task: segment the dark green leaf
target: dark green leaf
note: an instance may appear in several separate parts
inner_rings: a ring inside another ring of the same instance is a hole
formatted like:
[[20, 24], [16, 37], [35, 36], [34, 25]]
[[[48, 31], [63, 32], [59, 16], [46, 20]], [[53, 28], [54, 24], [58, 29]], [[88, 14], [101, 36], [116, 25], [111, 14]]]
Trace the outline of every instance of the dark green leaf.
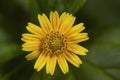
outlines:
[[107, 72], [112, 76], [116, 78], [118, 80], [120, 80], [120, 68], [108, 68], [110, 69], [106, 69], [106, 73]]
[[33, 22], [38, 24], [38, 22], [37, 17], [40, 12], [41, 12], [40, 7], [38, 0], [33, 0], [35, 1], [31, 0], [27, 0], [29, 1], [29, 9], [31, 17], [31, 19]]
[[74, 74], [75, 74], [77, 79], [82, 80], [115, 80], [110, 76], [108, 76], [110, 75], [106, 73], [103, 69], [89, 63], [85, 62], [83, 62], [83, 63], [80, 67], [79, 69], [72, 68], [74, 69]]
[[120, 47], [120, 43], [119, 39], [120, 41], [120, 37], [119, 35], [120, 33], [119, 29], [120, 31], [120, 26], [115, 26], [115, 25], [112, 27], [105, 28], [107, 29], [103, 32], [101, 34], [99, 37], [99, 38], [96, 39], [94, 43], [92, 43], [92, 44], [89, 51], [91, 52], [87, 55], [87, 59], [91, 62], [102, 67], [120, 67], [120, 56], [119, 51], [120, 53], [120, 49], [119, 45]]
[[11, 58], [15, 57], [18, 53], [16, 53], [19, 47], [15, 44], [14, 43], [10, 43], [9, 41], [9, 37], [1, 28], [0, 31], [0, 62], [4, 62], [11, 59]]
[[37, 17], [37, 15], [41, 13], [45, 13], [45, 14], [49, 15], [50, 11], [58, 11], [59, 13], [59, 14], [63, 12], [68, 12], [74, 14], [82, 7], [85, 2], [85, 0], [38, 0], [34, 1], [28, 0], [29, 2], [29, 9], [31, 16], [32, 21], [33, 21], [38, 24]]
[[107, 74], [111, 75], [115, 78], [113, 79], [120, 78], [118, 75], [120, 75], [120, 72], [115, 69], [118, 69], [120, 66], [120, 53], [119, 55], [120, 49], [120, 35], [119, 37], [120, 31], [119, 32], [120, 28], [119, 24], [118, 26], [113, 25], [113, 27], [107, 27], [105, 31], [101, 33], [101, 35], [95, 40], [90, 47], [89, 52], [86, 58], [87, 61], [97, 66], [101, 67], [101, 70], [106, 71], [107, 71]]
[[120, 22], [119, 18], [120, 19], [119, 13], [120, 15], [120, 9], [119, 11], [120, 7], [119, 4], [120, 6], [120, 0], [114, 0], [116, 1], [110, 0], [87, 0], [85, 4], [81, 10], [81, 11], [82, 12], [78, 13], [78, 17], [81, 13], [81, 15], [80, 19], [84, 18], [85, 20], [85, 22], [90, 23], [93, 25], [90, 27], [96, 27], [97, 24], [97, 29], [100, 25], [100, 28], [102, 24], [102, 26], [105, 25], [119, 24]]

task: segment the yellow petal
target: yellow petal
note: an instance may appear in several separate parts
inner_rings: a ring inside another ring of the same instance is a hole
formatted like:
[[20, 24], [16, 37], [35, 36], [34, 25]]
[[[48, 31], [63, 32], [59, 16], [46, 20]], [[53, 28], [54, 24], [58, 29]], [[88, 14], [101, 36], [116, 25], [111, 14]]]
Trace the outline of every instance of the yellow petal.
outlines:
[[79, 34], [74, 34], [67, 36], [67, 41], [71, 43], [77, 43], [88, 40], [90, 38], [86, 35], [88, 35], [88, 33], [81, 33]]
[[39, 56], [40, 52], [39, 50], [36, 50], [34, 51], [24, 57], [28, 59], [26, 60], [31, 60]]
[[26, 38], [21, 38], [22, 41], [27, 42], [35, 41], [38, 42], [41, 40], [37, 38], [28, 37]]
[[42, 28], [45, 33], [49, 33], [50, 32], [52, 28], [51, 24], [48, 19], [46, 15], [44, 14], [42, 15], [38, 15], [38, 19], [40, 24]]
[[43, 38], [39, 35], [36, 35], [27, 33], [23, 33], [25, 34], [22, 34], [23, 38], [29, 39], [33, 38], [37, 38], [39, 39]]
[[69, 39], [68, 43], [79, 43], [85, 41], [89, 39], [90, 38], [86, 36], [86, 37], [79, 39]]
[[84, 23], [80, 23], [76, 25], [69, 30], [68, 33], [66, 33], [67, 36], [70, 35], [77, 33], [79, 33], [85, 29], [84, 25], [83, 27]]
[[44, 14], [42, 15], [46, 23], [46, 25], [48, 28], [48, 32], [53, 31], [52, 25], [49, 20], [47, 16]]
[[63, 73], [66, 74], [68, 71], [68, 64], [63, 55], [61, 54], [60, 53], [57, 57], [57, 60], [60, 67]]
[[40, 25], [45, 33], [49, 32], [48, 31], [48, 26], [47, 28], [46, 23], [42, 15], [38, 15], [38, 18]]
[[60, 22], [59, 29], [60, 27], [68, 16], [70, 16], [70, 14], [65, 12], [61, 14], [63, 15], [60, 16]]
[[40, 46], [41, 43], [38, 41], [30, 41], [25, 43], [21, 46], [23, 47], [27, 47], [32, 46], [30, 47]]
[[60, 24], [62, 24], [66, 18], [66, 17], [70, 16], [68, 15], [70, 14], [65, 12], [61, 14], [63, 15], [60, 16]]
[[36, 25], [32, 23], [28, 23], [28, 26], [26, 27], [28, 31], [34, 34], [39, 35], [44, 35], [43, 30], [39, 27]]
[[66, 37], [70, 39], [78, 38], [82, 38], [88, 35], [88, 33], [80, 33], [76, 34], [72, 34], [68, 36]]
[[21, 49], [24, 51], [28, 51], [39, 50], [41, 48], [37, 45], [33, 45], [35, 46], [30, 45], [32, 46], [26, 46]]
[[57, 59], [56, 61], [56, 55], [51, 55], [53, 56], [49, 56], [47, 60], [46, 71], [47, 74], [51, 73], [49, 74], [53, 75], [55, 70], [56, 64]]
[[75, 21], [75, 17], [74, 17], [71, 15], [70, 15], [63, 21], [65, 22], [61, 23], [60, 29], [60, 33], [64, 34], [68, 32], [71, 28]]
[[67, 60], [74, 65], [74, 66], [79, 67], [80, 64], [82, 64], [82, 62], [78, 56], [73, 53], [65, 52], [64, 55]]
[[51, 12], [50, 15], [50, 21], [53, 27], [53, 31], [54, 29], [55, 33], [58, 29], [60, 24], [59, 15], [57, 11], [53, 12]]
[[[63, 31], [63, 34], [69, 33], [67, 32], [70, 30], [74, 23], [76, 18], [74, 16], [68, 24], [70, 25], [63, 25], [65, 26], [62, 31]], [[66, 27], [68, 28], [65, 28]], [[65, 30], [64, 31], [64, 29], [65, 29]]]
[[48, 52], [49, 57], [48, 55], [46, 66], [46, 73], [49, 74], [50, 73], [50, 69], [51, 61], [50, 54]]
[[77, 44], [68, 44], [68, 46], [67, 46], [69, 51], [70, 51], [76, 54], [81, 55], [86, 55], [86, 51], [87, 52], [89, 51], [85, 48]]
[[42, 52], [38, 58], [34, 66], [34, 69], [38, 69], [36, 70], [39, 71], [45, 66], [47, 59], [47, 57], [46, 53]]

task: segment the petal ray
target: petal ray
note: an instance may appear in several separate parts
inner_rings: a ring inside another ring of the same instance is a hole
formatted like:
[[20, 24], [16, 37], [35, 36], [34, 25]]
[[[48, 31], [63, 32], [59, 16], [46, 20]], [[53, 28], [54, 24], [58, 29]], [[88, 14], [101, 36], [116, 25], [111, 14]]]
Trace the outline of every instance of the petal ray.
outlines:
[[22, 34], [23, 38], [29, 39], [34, 38], [35, 40], [35, 38], [39, 39], [43, 38], [39, 35], [36, 35], [27, 33], [23, 33], [25, 34]]
[[50, 73], [52, 76], [55, 70], [57, 60], [56, 59], [56, 55], [52, 55], [54, 56], [49, 56], [47, 60], [46, 71], [48, 75]]
[[57, 58], [58, 62], [59, 65], [63, 73], [66, 74], [68, 71], [68, 64], [63, 55], [61, 54], [59, 54]]
[[74, 34], [67, 36], [67, 42], [74, 43], [79, 43], [83, 41], [85, 41], [89, 39], [88, 34], [89, 33], [80, 33], [78, 34]]
[[24, 51], [28, 51], [39, 50], [41, 48], [37, 45], [33, 46], [26, 46], [21, 49]]
[[58, 29], [60, 24], [59, 13], [58, 15], [57, 11], [53, 12], [51, 12], [50, 15], [50, 21], [53, 27], [53, 31], [54, 29], [55, 33]]
[[38, 19], [40, 24], [42, 28], [45, 33], [49, 33], [50, 32], [52, 28], [51, 24], [48, 19], [46, 15], [44, 14], [40, 15], [38, 15]]
[[62, 24], [61, 24], [60, 28], [59, 32], [60, 30], [60, 33], [64, 34], [68, 32], [74, 23], [75, 19], [76, 18], [71, 15], [70, 15], [67, 17], [66, 18]]
[[85, 29], [84, 25], [83, 27], [84, 23], [80, 23], [72, 27], [66, 35], [68, 36], [69, 35], [76, 34], [74, 33], [79, 33]]
[[26, 60], [31, 60], [39, 56], [40, 52], [39, 50], [36, 50], [34, 51], [24, 57], [28, 59]]
[[36, 70], [39, 71], [45, 66], [47, 59], [46, 53], [43, 52], [45, 51], [43, 51], [38, 58], [34, 66], [34, 69], [38, 69]]
[[25, 37], [20, 39], [24, 42], [30, 42], [34, 41], [38, 42], [41, 41], [37, 38], [33, 38], [29, 37], [25, 38]]
[[82, 64], [82, 62], [78, 56], [73, 53], [70, 53], [66, 51], [64, 54], [65, 58], [71, 63], [75, 66], [78, 67], [79, 67], [80, 64]]
[[26, 27], [28, 31], [34, 34], [39, 35], [44, 35], [44, 33], [42, 29], [36, 25], [32, 23], [28, 23], [28, 26]]
[[41, 42], [40, 44], [40, 41], [30, 41], [25, 43], [21, 46], [24, 47], [26, 47], [33, 46], [31, 47], [40, 46]]
[[89, 51], [85, 48], [77, 44], [68, 44], [68, 50], [76, 54], [81, 55], [86, 55], [86, 51], [87, 52]]

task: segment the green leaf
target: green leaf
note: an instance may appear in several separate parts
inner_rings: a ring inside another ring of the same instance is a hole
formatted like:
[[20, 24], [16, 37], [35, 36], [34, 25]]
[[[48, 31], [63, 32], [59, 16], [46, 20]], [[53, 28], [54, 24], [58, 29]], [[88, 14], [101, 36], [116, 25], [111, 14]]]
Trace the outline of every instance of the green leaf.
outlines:
[[85, 5], [81, 10], [79, 14], [78, 12], [78, 16], [81, 15], [80, 19], [83, 18], [85, 19], [85, 22], [92, 24], [91, 27], [96, 27], [96, 24], [98, 29], [99, 25], [101, 28], [101, 25], [106, 25], [119, 24], [120, 22], [119, 18], [120, 19], [119, 13], [120, 15], [119, 6], [120, 0], [114, 0], [116, 1], [110, 0], [87, 0]]
[[[92, 44], [89, 49], [89, 52], [86, 58], [86, 61], [90, 63], [91, 64], [95, 65], [97, 68], [97, 65], [100, 69], [101, 67], [101, 70], [105, 72], [113, 77], [114, 80], [119, 79], [120, 79], [120, 77], [117, 75], [120, 75], [120, 71], [116, 71], [120, 69], [120, 53], [119, 55], [120, 49], [120, 35], [119, 37], [120, 31], [119, 31], [120, 29], [120, 25], [114, 25], [111, 27], [106, 27], [106, 30], [99, 35], [99, 38], [97, 35], [98, 39], [97, 37]], [[101, 80], [105, 80], [107, 79], [103, 79]]]
[[67, 77], [63, 80], [77, 80], [76, 76], [75, 75], [71, 69], [70, 68], [68, 75], [67, 73]]
[[61, 12], [66, 11], [70, 13], [74, 14], [82, 7], [85, 2], [85, 0], [39, 0], [40, 2], [39, 1], [40, 9], [41, 11], [47, 13], [45, 14], [49, 14], [50, 11], [55, 11], [56, 9], [59, 13], [63, 13]]
[[115, 80], [110, 76], [108, 75], [110, 74], [108, 74], [102, 69], [98, 67], [87, 62], [83, 62], [83, 63], [80, 67], [79, 69], [73, 68], [74, 70], [73, 69], [75, 76], [76, 74], [77, 79], [82, 80]]
[[101, 35], [96, 39], [94, 43], [93, 42], [91, 47], [90, 45], [90, 51], [89, 49], [90, 53], [87, 55], [87, 59], [91, 62], [102, 67], [120, 67], [120, 65], [118, 65], [120, 62], [120, 53], [119, 55], [120, 49], [120, 43], [119, 39], [120, 41], [120, 35], [119, 37], [120, 31], [119, 32], [120, 28], [119, 24], [118, 26], [116, 26], [114, 25], [113, 27], [107, 27], [105, 31], [101, 33]]
[[64, 3], [63, 3], [65, 7], [65, 10], [73, 14], [74, 14], [82, 7], [86, 0], [64, 0]]
[[34, 71], [31, 77], [30, 76], [30, 80], [43, 80], [43, 76], [42, 72], [40, 72]]
[[116, 78], [118, 80], [120, 79], [120, 68], [108, 68], [110, 69], [106, 69], [106, 73], [107, 72], [112, 76]]
[[29, 9], [31, 17], [31, 20], [35, 22], [33, 23], [37, 23], [38, 25], [38, 22], [37, 17], [40, 12], [41, 12], [40, 7], [38, 0], [28, 0], [29, 2]]
[[10, 42], [9, 40], [9, 36], [1, 29], [0, 30], [0, 62], [2, 62], [2, 63], [9, 60], [19, 54], [16, 53], [19, 47], [15, 44]]

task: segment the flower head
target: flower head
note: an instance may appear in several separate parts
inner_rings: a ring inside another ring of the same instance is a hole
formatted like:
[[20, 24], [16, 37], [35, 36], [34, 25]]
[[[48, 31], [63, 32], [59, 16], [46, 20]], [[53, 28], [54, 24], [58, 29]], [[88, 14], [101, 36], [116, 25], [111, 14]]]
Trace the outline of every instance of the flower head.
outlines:
[[80, 23], [74, 26], [73, 25], [75, 21], [75, 17], [70, 14], [65, 12], [59, 17], [59, 15], [57, 11], [54, 12], [50, 12], [50, 21], [45, 14], [39, 15], [38, 14], [38, 19], [41, 27], [38, 26], [32, 23], [28, 23], [27, 30], [31, 33], [26, 33], [22, 34], [22, 38], [20, 39], [25, 42], [22, 46], [22, 50], [26, 51], [30, 51], [31, 53], [26, 56], [27, 60], [31, 60], [35, 58], [37, 58], [37, 61], [35, 62], [34, 69], [37, 69], [35, 70], [40, 71], [46, 64], [46, 73], [49, 74], [53, 75], [55, 70], [55, 69], [57, 62], [59, 66], [63, 73], [65, 74], [69, 72], [69, 69], [67, 61], [74, 65], [74, 66], [79, 67], [82, 62], [78, 55], [86, 55], [86, 51], [87, 52], [89, 51], [85, 48], [77, 44], [83, 41], [85, 41], [89, 39], [88, 34], [86, 33], [81, 33], [85, 28], [83, 23]]

